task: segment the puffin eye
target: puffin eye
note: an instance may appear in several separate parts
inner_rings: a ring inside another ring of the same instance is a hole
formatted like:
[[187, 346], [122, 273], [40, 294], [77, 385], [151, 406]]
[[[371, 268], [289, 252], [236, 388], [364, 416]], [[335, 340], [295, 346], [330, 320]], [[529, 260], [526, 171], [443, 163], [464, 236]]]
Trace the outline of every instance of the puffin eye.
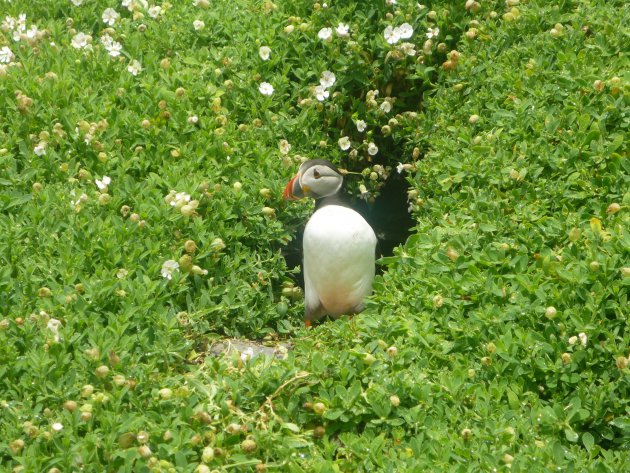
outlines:
[[315, 179], [319, 179], [321, 178], [321, 174], [318, 172], [317, 168], [314, 168], [313, 172], [313, 176]]

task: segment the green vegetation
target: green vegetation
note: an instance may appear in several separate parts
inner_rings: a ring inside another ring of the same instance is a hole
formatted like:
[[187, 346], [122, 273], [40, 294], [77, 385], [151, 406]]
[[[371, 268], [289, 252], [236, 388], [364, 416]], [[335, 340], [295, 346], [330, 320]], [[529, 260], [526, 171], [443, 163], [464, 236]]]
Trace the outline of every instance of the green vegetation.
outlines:
[[[629, 10], [622, 0], [431, 2], [293, 2], [201, 0], [154, 4], [138, 1], [36, 0], [4, 3], [0, 45], [0, 411], [0, 471], [61, 472], [358, 471], [630, 471], [630, 340], [627, 301], [630, 278], [628, 219], [628, 128], [630, 124]], [[298, 226], [308, 218], [313, 203], [282, 203], [282, 189], [303, 158], [327, 158], [348, 170], [348, 190], [358, 198], [373, 200], [390, 174], [404, 171], [410, 183], [409, 208], [418, 224], [406, 244], [379, 262], [386, 268], [364, 313], [303, 330], [301, 293], [281, 254]], [[285, 360], [215, 358], [207, 353], [212, 341], [226, 336], [295, 343]]]

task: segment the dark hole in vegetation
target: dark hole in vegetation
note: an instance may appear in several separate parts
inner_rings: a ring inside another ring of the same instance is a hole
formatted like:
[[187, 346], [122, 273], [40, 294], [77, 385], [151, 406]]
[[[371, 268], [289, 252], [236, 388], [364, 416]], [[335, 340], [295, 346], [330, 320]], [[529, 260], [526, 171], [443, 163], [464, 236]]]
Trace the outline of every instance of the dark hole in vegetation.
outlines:
[[[409, 186], [404, 173], [400, 174], [394, 170], [390, 175], [385, 184], [381, 189], [380, 194], [373, 203], [369, 203], [362, 199], [348, 197], [349, 206], [361, 214], [372, 227], [378, 239], [377, 248], [377, 258], [391, 256], [395, 247], [405, 242], [411, 234], [414, 223], [413, 217], [408, 211], [407, 193]], [[292, 269], [302, 264], [302, 243], [303, 233], [307, 220], [298, 227], [294, 238], [282, 251], [288, 268]], [[303, 288], [304, 284], [302, 271], [294, 275], [297, 283]], [[377, 264], [376, 270], [378, 275], [383, 272], [383, 267]]]

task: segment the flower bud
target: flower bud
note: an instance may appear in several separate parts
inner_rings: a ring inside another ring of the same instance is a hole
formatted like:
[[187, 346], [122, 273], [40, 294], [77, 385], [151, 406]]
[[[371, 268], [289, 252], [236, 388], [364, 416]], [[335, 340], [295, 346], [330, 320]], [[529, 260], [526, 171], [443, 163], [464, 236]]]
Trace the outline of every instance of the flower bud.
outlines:
[[262, 211], [263, 215], [270, 217], [275, 217], [275, 209], [266, 206], [262, 208]]
[[146, 445], [140, 445], [137, 450], [141, 457], [145, 458], [145, 459], [150, 457], [152, 454], [152, 452], [150, 448]]
[[326, 410], [326, 406], [322, 403], [320, 402], [316, 402], [318, 403], [314, 403], [312, 407], [314, 413], [321, 416], [322, 415], [323, 415]]
[[184, 250], [188, 253], [194, 253], [197, 249], [196, 243], [192, 240], [187, 240], [184, 244]]
[[42, 184], [38, 182], [35, 182], [32, 186], [32, 188], [33, 192], [37, 193], [41, 192], [41, 191], [43, 188]]
[[107, 366], [103, 365], [101, 365], [95, 369], [95, 375], [99, 378], [104, 378], [109, 375], [110, 370]]
[[398, 396], [394, 395], [393, 395], [389, 398], [392, 405], [392, 406], [397, 407], [400, 405], [400, 400]]
[[202, 452], [202, 454], [201, 458], [204, 463], [208, 463], [212, 461], [214, 458], [214, 448], [212, 447], [205, 447]]
[[372, 354], [368, 353], [366, 354], [365, 354], [363, 358], [363, 362], [368, 365], [372, 365], [376, 360], [376, 359]]
[[474, 124], [478, 122], [480, 118], [480, 116], [476, 114], [474, 114], [470, 116], [468, 121], [469, 121], [470, 124]]
[[68, 400], [64, 402], [63, 407], [66, 410], [70, 412], [74, 412], [77, 408], [77, 402], [72, 400]]
[[246, 439], [241, 443], [241, 447], [244, 453], [248, 454], [252, 453], [257, 450], [257, 445], [255, 441], [250, 439]]
[[158, 393], [160, 398], [163, 400], [168, 400], [172, 398], [173, 393], [171, 389], [167, 388], [161, 388]]
[[464, 428], [461, 432], [461, 437], [466, 441], [470, 440], [472, 437], [472, 430], [468, 428]]
[[398, 352], [398, 351], [397, 347], [393, 346], [391, 346], [387, 349], [387, 353], [390, 358], [394, 358], [397, 356]]
[[617, 203], [613, 203], [609, 205], [606, 211], [609, 214], [614, 214], [618, 212], [621, 208], [619, 204]]
[[552, 319], [557, 315], [557, 311], [555, 307], [551, 306], [550, 306], [546, 308], [545, 312], [545, 316], [550, 319]]
[[563, 364], [569, 364], [571, 361], [571, 356], [570, 354], [565, 352], [566, 353], [563, 353], [561, 357]]

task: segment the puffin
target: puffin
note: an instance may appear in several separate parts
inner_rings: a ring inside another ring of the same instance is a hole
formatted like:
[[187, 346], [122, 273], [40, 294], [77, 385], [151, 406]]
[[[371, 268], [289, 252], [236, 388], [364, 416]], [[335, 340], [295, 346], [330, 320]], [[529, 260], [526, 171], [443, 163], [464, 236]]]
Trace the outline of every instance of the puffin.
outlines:
[[315, 211], [306, 224], [303, 236], [303, 268], [305, 291], [305, 309], [304, 318], [306, 327], [310, 327], [313, 322], [327, 315], [336, 319], [344, 314], [353, 315], [363, 310], [365, 298], [371, 294], [373, 281], [375, 274], [375, 259], [377, 238], [373, 229], [359, 213], [349, 207], [345, 201], [342, 194], [343, 175], [331, 162], [321, 159], [313, 159], [303, 162], [297, 174], [288, 182], [283, 194], [285, 200], [295, 200], [308, 197], [316, 200]]

